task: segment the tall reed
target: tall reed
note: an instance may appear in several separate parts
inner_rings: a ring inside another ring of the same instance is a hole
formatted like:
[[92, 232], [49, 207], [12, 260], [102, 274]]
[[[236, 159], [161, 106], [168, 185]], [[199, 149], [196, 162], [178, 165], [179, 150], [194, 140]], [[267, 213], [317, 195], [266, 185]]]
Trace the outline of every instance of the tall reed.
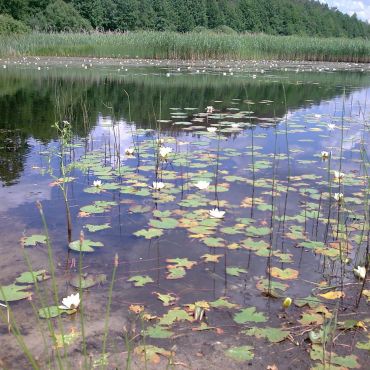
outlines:
[[169, 59], [199, 60], [217, 59], [252, 60], [270, 59], [346, 62], [370, 62], [370, 41], [362, 39], [326, 38], [295, 36], [277, 36], [261, 34], [238, 34], [234, 35], [214, 33], [210, 31], [182, 34], [174, 32], [139, 31], [123, 33], [34, 33], [17, 36], [0, 36], [0, 57], [35, 56], [68, 57], [97, 57], [130, 58]]

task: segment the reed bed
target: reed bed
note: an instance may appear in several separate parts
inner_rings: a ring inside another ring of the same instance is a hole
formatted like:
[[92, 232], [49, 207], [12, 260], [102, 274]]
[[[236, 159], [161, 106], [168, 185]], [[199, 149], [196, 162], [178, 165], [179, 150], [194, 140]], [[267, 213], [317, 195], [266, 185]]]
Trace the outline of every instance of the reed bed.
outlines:
[[167, 59], [197, 60], [215, 59], [224, 60], [260, 60], [264, 59], [277, 60], [295, 60], [341, 62], [370, 62], [370, 41], [362, 39], [328, 38], [321, 38], [293, 36], [276, 36], [260, 34], [222, 34], [211, 32], [190, 33], [182, 34], [171, 32], [138, 31], [125, 33], [32, 33], [24, 35], [0, 37], [0, 57], [38, 56], [63, 57], [95, 57], [128, 58]]

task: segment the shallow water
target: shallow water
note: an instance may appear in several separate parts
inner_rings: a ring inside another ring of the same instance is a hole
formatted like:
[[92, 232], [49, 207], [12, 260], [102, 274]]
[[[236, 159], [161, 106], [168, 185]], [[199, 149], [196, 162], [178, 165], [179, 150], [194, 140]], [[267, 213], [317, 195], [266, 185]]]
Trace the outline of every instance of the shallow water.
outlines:
[[[193, 368], [203, 368], [205, 360], [217, 367], [221, 360], [231, 368], [244, 368], [228, 356], [230, 348], [249, 345], [255, 358], [247, 361], [252, 368], [264, 368], [275, 363], [281, 368], [297, 367], [296, 357], [310, 369], [307, 335], [338, 312], [338, 321], [353, 319], [369, 322], [367, 297], [362, 297], [359, 308], [354, 308], [363, 284], [353, 274], [353, 267], [364, 265], [369, 228], [368, 179], [369, 111], [370, 75], [355, 68], [337, 71], [331, 66], [323, 69], [290, 67], [253, 68], [249, 65], [236, 67], [156, 66], [137, 67], [90, 64], [61, 66], [43, 63], [42, 67], [24, 62], [0, 70], [0, 229], [1, 241], [0, 282], [5, 287], [27, 269], [20, 245], [20, 238], [44, 233], [36, 201], [42, 204], [51, 236], [61, 299], [76, 290], [68, 283], [78, 269], [79, 253], [69, 250], [65, 205], [57, 180], [61, 175], [59, 152], [61, 143], [53, 123], [65, 120], [71, 123], [72, 141], [65, 145], [63, 160], [69, 167], [67, 189], [72, 222], [72, 240], [78, 240], [82, 229], [86, 239], [104, 243], [93, 252], [83, 254], [83, 271], [92, 274], [106, 274], [109, 282], [94, 286], [84, 295], [88, 337], [88, 352], [97, 357], [100, 349], [109, 286], [115, 254], [120, 258], [114, 287], [109, 347], [111, 367], [117, 366], [126, 352], [122, 334], [124, 326], [141, 325], [128, 307], [132, 304], [145, 306], [145, 312], [159, 318], [160, 327], [172, 332], [173, 339], [157, 339], [148, 328], [146, 341], [168, 350], [175, 344], [175, 359]], [[367, 341], [364, 330], [347, 330], [329, 349], [342, 357], [354, 354], [359, 366], [365, 366], [366, 351], [356, 348], [356, 343]], [[34, 321], [25, 319], [33, 313], [28, 301], [22, 300], [11, 305], [40, 361], [47, 357]], [[291, 337], [277, 344], [243, 334], [242, 328], [283, 328]], [[4, 326], [1, 330], [0, 366], [8, 367], [19, 355]], [[45, 244], [24, 248], [31, 258], [34, 270], [49, 269]], [[237, 312], [253, 306], [265, 317], [260, 321], [248, 320], [242, 326], [235, 323]], [[176, 323], [163, 325], [167, 312], [177, 307], [188, 317]], [[184, 308], [196, 302], [206, 313], [202, 322], [189, 322], [194, 316], [192, 309], [185, 314]], [[165, 159], [158, 156], [158, 139], [173, 150]], [[79, 330], [79, 320], [63, 316], [67, 330]], [[155, 293], [171, 294], [171, 306], [164, 306]], [[128, 279], [135, 277], [148, 277], [144, 287], [136, 287]], [[210, 218], [209, 210], [216, 207], [225, 212], [223, 219]], [[327, 299], [318, 295], [330, 291], [340, 292], [342, 299]], [[302, 306], [301, 298], [309, 302], [318, 298], [322, 304], [319, 308]], [[281, 304], [285, 297], [293, 298], [293, 304], [285, 313]], [[103, 231], [90, 232], [86, 225], [108, 225]], [[152, 181], [162, 181], [166, 186], [160, 191], [152, 189]], [[200, 190], [194, 185], [199, 181], [209, 181], [208, 189]], [[222, 296], [236, 306], [214, 303]], [[114, 202], [100, 207], [89, 207], [97, 201]], [[143, 325], [158, 329], [158, 318]], [[334, 198], [334, 193], [343, 193], [345, 199], [338, 203]], [[134, 156], [127, 156], [125, 148], [135, 148]], [[334, 171], [344, 172], [344, 178], [335, 179]], [[287, 355], [271, 356], [281, 348]], [[206, 114], [207, 106], [214, 106], [214, 112]], [[329, 158], [322, 158], [321, 151], [329, 152]], [[101, 186], [93, 186], [94, 180], [101, 180]], [[70, 348], [78, 348], [79, 338]], [[33, 300], [41, 307], [36, 294]], [[44, 290], [50, 282], [42, 282]], [[48, 304], [54, 304], [51, 294]]]

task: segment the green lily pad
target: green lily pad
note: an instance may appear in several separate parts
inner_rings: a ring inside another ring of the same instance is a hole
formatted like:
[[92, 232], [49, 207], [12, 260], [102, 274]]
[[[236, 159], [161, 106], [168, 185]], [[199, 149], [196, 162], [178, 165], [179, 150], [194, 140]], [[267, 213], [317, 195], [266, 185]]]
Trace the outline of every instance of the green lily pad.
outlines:
[[16, 280], [17, 283], [29, 284], [33, 284], [35, 280], [39, 282], [42, 281], [46, 280], [50, 278], [51, 277], [47, 275], [47, 271], [45, 270], [38, 270], [40, 271], [32, 272], [25, 272], [20, 275]]
[[35, 234], [28, 237], [23, 238], [22, 241], [23, 246], [26, 247], [36, 246], [38, 244], [44, 244], [47, 242], [47, 238], [46, 235], [39, 234]]
[[192, 322], [193, 320], [192, 316], [186, 311], [182, 309], [176, 308], [171, 310], [170, 310], [160, 318], [159, 325], [169, 326], [178, 321], [187, 321]]
[[160, 229], [150, 228], [148, 230], [144, 229], [138, 231], [134, 233], [135, 236], [140, 237], [145, 237], [145, 239], [149, 240], [154, 238], [159, 237], [163, 235], [163, 230]]
[[158, 299], [163, 302], [163, 306], [169, 306], [173, 304], [177, 299], [177, 297], [172, 294], [162, 294], [157, 292], [154, 294], [156, 294]]
[[26, 285], [20, 285], [12, 284], [7, 286], [2, 286], [0, 290], [0, 301], [6, 302], [10, 302], [22, 300], [31, 297], [32, 293], [26, 290], [32, 287], [30, 285], [24, 286]]
[[77, 240], [70, 243], [69, 244], [69, 248], [72, 250], [79, 252], [95, 252], [94, 247], [102, 247], [104, 246], [103, 243], [89, 240], [85, 240], [82, 242], [82, 246], [79, 240]]
[[237, 306], [237, 305], [226, 300], [228, 299], [224, 298], [220, 298], [215, 301], [211, 302], [209, 302], [209, 305], [214, 308], [225, 308], [229, 309], [236, 308]]
[[266, 316], [262, 313], [256, 312], [256, 308], [254, 307], [251, 307], [244, 309], [234, 315], [234, 321], [238, 323], [239, 324], [243, 324], [247, 322], [258, 322], [256, 323], [262, 322], [266, 322], [267, 320]]
[[69, 315], [73, 314], [77, 311], [75, 309], [69, 310], [62, 309], [57, 306], [48, 306], [50, 307], [46, 307], [39, 309], [38, 314], [39, 312], [39, 317], [43, 319], [47, 319], [57, 317], [64, 313], [68, 314]]
[[158, 339], [162, 339], [169, 338], [173, 335], [173, 332], [159, 325], [155, 325], [157, 326], [151, 326], [146, 328], [145, 333], [146, 335], [152, 338]]
[[226, 273], [229, 275], [238, 277], [239, 276], [243, 273], [247, 273], [247, 270], [243, 269], [244, 268], [234, 267], [227, 267], [226, 269]]
[[258, 338], [264, 338], [268, 339], [271, 343], [277, 343], [281, 342], [286, 339], [289, 335], [290, 334], [289, 332], [279, 328], [273, 328], [269, 327], [261, 328], [253, 327], [253, 328], [243, 331], [244, 334], [248, 336], [254, 336]]
[[253, 347], [249, 346], [241, 346], [239, 347], [234, 347], [230, 348], [225, 352], [227, 356], [239, 362], [244, 362], [252, 360], [254, 358]]
[[92, 287], [100, 283], [102, 283], [106, 281], [106, 275], [104, 274], [99, 274], [95, 275], [86, 273], [81, 275], [81, 277], [78, 275], [73, 276], [70, 280], [70, 284], [74, 287], [79, 289], [81, 283], [81, 289], [87, 289]]
[[154, 228], [163, 229], [173, 229], [177, 227], [178, 225], [178, 221], [172, 218], [163, 218], [160, 220], [153, 220], [155, 219], [150, 220], [149, 225]]
[[111, 227], [109, 223], [103, 223], [105, 224], [98, 225], [88, 224], [84, 226], [89, 232], [95, 232], [111, 228]]
[[153, 279], [146, 275], [147, 276], [143, 276], [137, 275], [138, 276], [134, 276], [127, 280], [129, 282], [133, 282], [135, 287], [142, 287], [147, 284], [149, 283], [153, 283], [154, 282]]

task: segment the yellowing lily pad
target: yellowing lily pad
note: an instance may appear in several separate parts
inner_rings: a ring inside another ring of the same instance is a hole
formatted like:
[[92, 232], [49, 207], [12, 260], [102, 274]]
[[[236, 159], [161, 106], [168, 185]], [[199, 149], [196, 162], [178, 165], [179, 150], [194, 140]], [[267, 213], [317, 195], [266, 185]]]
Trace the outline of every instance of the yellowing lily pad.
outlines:
[[281, 269], [276, 267], [272, 267], [270, 270], [270, 273], [272, 277], [278, 278], [282, 280], [290, 280], [297, 279], [299, 274], [300, 273], [296, 270], [289, 268], [285, 269]]

